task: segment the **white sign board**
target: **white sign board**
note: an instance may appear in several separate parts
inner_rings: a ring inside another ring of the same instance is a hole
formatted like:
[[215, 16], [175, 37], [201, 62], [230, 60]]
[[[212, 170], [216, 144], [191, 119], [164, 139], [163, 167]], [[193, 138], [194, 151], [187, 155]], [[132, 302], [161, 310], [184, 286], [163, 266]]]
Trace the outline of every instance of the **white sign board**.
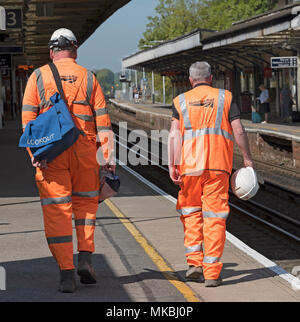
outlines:
[[4, 7], [0, 7], [0, 30], [6, 30], [6, 13]]
[[298, 66], [298, 57], [296, 56], [290, 56], [288, 57], [271, 57], [271, 68], [297, 68]]

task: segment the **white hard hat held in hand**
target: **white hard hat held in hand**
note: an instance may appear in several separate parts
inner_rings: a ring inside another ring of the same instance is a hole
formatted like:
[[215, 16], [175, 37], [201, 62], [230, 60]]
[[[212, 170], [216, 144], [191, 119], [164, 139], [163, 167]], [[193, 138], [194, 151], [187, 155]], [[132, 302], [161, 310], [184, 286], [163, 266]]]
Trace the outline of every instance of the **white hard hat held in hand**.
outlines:
[[233, 193], [240, 199], [245, 200], [247, 200], [255, 196], [259, 188], [259, 186], [256, 173], [252, 167], [245, 167], [235, 171], [232, 175], [230, 180]]

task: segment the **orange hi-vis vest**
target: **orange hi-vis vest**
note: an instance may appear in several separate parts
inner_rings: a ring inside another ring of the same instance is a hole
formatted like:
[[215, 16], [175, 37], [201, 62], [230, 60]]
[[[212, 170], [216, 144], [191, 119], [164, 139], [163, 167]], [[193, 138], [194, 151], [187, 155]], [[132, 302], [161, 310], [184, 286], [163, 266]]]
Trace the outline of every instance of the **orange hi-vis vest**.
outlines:
[[229, 114], [232, 98], [231, 92], [223, 89], [217, 89], [207, 85], [200, 85], [189, 91], [178, 96], [174, 100], [174, 104], [179, 114], [180, 128], [180, 132], [182, 139], [182, 143], [181, 158], [179, 167], [181, 175], [200, 175], [205, 170], [224, 171], [230, 174], [232, 170], [233, 150], [233, 139], [232, 128], [229, 119]]
[[[92, 72], [77, 64], [73, 58], [65, 58], [54, 63], [58, 69], [62, 82], [63, 88], [69, 109], [76, 125], [83, 134], [87, 135], [89, 139], [96, 140], [96, 132], [111, 130], [111, 125], [105, 100], [103, 93], [99, 84]], [[53, 105], [49, 98], [57, 91], [54, 79], [48, 64], [35, 70], [29, 78], [23, 100], [22, 115], [23, 129], [28, 122], [36, 118], [40, 114], [46, 112]]]

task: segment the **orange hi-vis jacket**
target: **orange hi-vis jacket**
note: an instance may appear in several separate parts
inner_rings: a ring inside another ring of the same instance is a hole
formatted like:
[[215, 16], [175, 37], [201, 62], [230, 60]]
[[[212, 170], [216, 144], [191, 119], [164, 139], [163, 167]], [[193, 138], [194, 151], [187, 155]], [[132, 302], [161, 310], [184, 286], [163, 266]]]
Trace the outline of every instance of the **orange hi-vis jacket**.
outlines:
[[230, 174], [232, 170], [233, 148], [233, 139], [232, 128], [229, 119], [229, 114], [232, 98], [232, 93], [226, 90], [214, 88], [208, 85], [200, 85], [189, 91], [178, 96], [174, 100], [174, 104], [179, 114], [180, 128], [180, 133], [182, 137], [182, 142], [181, 159], [179, 169], [181, 175], [201, 175], [203, 170], [213, 170], [224, 171]]
[[[101, 141], [101, 132], [106, 132], [111, 130], [111, 125], [105, 100], [101, 87], [92, 72], [77, 64], [75, 60], [71, 58], [65, 58], [54, 62], [59, 72], [62, 82], [63, 88], [70, 112], [76, 125], [83, 135], [86, 135], [90, 141], [96, 142], [96, 135], [99, 134]], [[50, 98], [55, 92], [58, 92], [52, 73], [48, 65], [46, 65], [35, 70], [29, 78], [23, 100], [22, 115], [22, 127], [24, 129], [29, 121], [33, 120], [40, 114], [49, 110], [53, 104], [51, 103]], [[106, 160], [108, 157], [108, 151], [103, 151]]]

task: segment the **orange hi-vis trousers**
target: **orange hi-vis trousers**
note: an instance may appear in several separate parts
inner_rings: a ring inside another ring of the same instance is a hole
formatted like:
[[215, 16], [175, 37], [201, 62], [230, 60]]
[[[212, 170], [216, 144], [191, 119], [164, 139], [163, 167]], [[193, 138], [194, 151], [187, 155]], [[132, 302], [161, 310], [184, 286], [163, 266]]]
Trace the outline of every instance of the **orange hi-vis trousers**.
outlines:
[[181, 189], [178, 195], [177, 210], [180, 214], [184, 229], [184, 243], [186, 250], [186, 256], [188, 265], [193, 266], [199, 266], [203, 267], [204, 279], [217, 279], [221, 272], [223, 264], [220, 261], [224, 249], [226, 236], [226, 222], [229, 212], [228, 200], [229, 176], [226, 172], [205, 170], [201, 176], [183, 176], [182, 180]]
[[78, 251], [85, 251], [94, 252], [94, 233], [99, 194], [99, 166], [96, 160], [96, 144], [89, 141], [85, 135], [80, 135], [76, 143], [48, 164], [48, 169], [37, 169], [36, 176], [36, 181], [40, 196], [44, 219], [45, 232], [48, 244], [51, 251], [59, 266], [63, 270], [74, 269], [73, 256], [72, 229], [72, 214], [74, 213], [75, 224], [77, 237], [77, 247]]

